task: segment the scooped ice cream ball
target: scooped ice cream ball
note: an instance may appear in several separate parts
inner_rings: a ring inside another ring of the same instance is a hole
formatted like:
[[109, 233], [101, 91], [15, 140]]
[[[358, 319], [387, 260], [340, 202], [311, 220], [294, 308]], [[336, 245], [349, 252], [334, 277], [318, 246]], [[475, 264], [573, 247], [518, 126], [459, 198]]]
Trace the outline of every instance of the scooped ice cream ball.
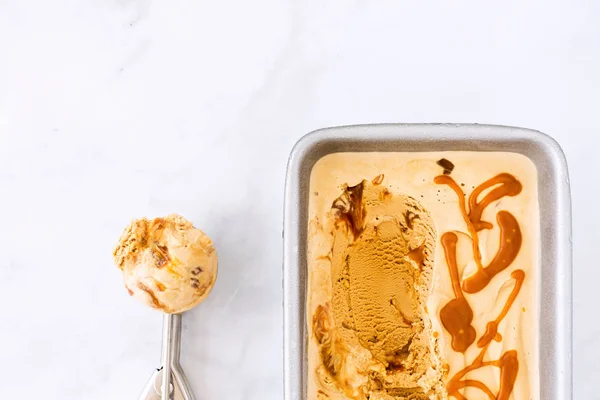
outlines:
[[122, 271], [124, 282], [129, 294], [151, 307], [167, 313], [180, 313], [196, 306], [206, 298], [215, 283], [217, 272], [217, 254], [212, 241], [207, 235], [184, 218], [176, 214], [172, 214], [166, 217], [149, 220], [144, 218], [132, 221], [125, 229], [113, 253], [115, 262]]

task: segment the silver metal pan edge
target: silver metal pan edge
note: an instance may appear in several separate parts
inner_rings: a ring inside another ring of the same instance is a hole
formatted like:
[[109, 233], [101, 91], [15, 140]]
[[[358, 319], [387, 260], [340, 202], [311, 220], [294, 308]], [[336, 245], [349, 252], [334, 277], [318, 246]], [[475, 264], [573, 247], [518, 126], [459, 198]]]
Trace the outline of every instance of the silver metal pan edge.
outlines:
[[309, 179], [312, 166], [324, 155], [335, 152], [378, 151], [508, 151], [523, 154], [534, 162], [538, 170], [538, 182], [541, 230], [541, 261], [539, 341], [540, 371], [540, 398], [546, 400], [572, 400], [572, 256], [570, 188], [566, 159], [559, 145], [550, 137], [538, 131], [513, 127], [470, 124], [380, 124], [336, 127], [323, 129], [307, 134], [296, 143], [289, 158], [286, 177], [284, 211], [284, 242], [283, 273], [284, 305], [284, 400], [305, 400], [306, 364], [305, 348], [307, 339], [305, 317], [306, 265], [306, 243]]

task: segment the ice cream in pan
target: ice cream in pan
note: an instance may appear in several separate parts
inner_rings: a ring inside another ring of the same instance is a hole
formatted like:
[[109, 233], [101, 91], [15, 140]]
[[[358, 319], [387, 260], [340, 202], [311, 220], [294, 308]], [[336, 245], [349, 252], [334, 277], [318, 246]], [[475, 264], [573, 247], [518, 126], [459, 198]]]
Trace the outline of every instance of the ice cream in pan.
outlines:
[[536, 344], [538, 251], [537, 173], [534, 164], [524, 156], [512, 153], [454, 152], [432, 153], [338, 153], [325, 156], [313, 167], [310, 184], [308, 248], [309, 278], [307, 292], [308, 357], [307, 399], [397, 400], [402, 399], [515, 399], [539, 399]]
[[210, 238], [184, 218], [175, 214], [162, 218], [133, 220], [126, 228], [113, 252], [115, 262], [122, 272], [125, 286], [129, 294], [147, 305], [164, 313], [163, 326], [163, 346], [161, 368], [155, 370], [140, 396], [140, 400], [193, 400], [194, 396], [179, 363], [179, 355], [181, 343], [181, 313], [195, 307], [207, 297], [215, 282], [217, 273], [217, 254]]

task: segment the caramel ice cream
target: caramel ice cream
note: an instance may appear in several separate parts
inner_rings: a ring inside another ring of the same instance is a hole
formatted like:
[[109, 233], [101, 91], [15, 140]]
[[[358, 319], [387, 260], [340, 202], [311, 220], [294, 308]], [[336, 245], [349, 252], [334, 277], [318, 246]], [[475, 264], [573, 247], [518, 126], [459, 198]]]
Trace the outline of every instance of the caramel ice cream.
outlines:
[[537, 175], [534, 164], [525, 157], [514, 153], [432, 152], [428, 153], [340, 153], [327, 155], [316, 163], [311, 173], [309, 210], [307, 311], [308, 333], [308, 399], [398, 400], [403, 399], [539, 399], [536, 343], [538, 242]]
[[175, 214], [163, 218], [134, 220], [124, 231], [113, 253], [115, 262], [122, 271], [125, 286], [129, 294], [151, 307], [167, 313], [180, 313], [190, 309], [202, 302], [209, 293], [216, 279], [217, 271], [217, 254], [210, 238], [184, 218]]

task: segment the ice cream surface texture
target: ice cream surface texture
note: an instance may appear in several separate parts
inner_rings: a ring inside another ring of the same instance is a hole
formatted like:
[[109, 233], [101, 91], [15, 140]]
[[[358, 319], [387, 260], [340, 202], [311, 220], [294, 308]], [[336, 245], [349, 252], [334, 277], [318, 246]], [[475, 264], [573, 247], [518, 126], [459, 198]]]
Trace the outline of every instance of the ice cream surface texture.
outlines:
[[125, 286], [131, 295], [151, 307], [167, 313], [180, 313], [196, 306], [206, 298], [215, 283], [217, 272], [217, 254], [210, 238], [184, 218], [174, 213], [164, 218], [134, 220], [124, 231], [113, 253], [115, 262], [122, 271]]
[[534, 164], [525, 157], [514, 153], [474, 152], [430, 152], [426, 153], [338, 153], [327, 155], [317, 162], [311, 173], [309, 206], [307, 315], [308, 343], [307, 399], [401, 400], [438, 399], [538, 399], [537, 332], [537, 288], [539, 227], [537, 201], [537, 174]]

